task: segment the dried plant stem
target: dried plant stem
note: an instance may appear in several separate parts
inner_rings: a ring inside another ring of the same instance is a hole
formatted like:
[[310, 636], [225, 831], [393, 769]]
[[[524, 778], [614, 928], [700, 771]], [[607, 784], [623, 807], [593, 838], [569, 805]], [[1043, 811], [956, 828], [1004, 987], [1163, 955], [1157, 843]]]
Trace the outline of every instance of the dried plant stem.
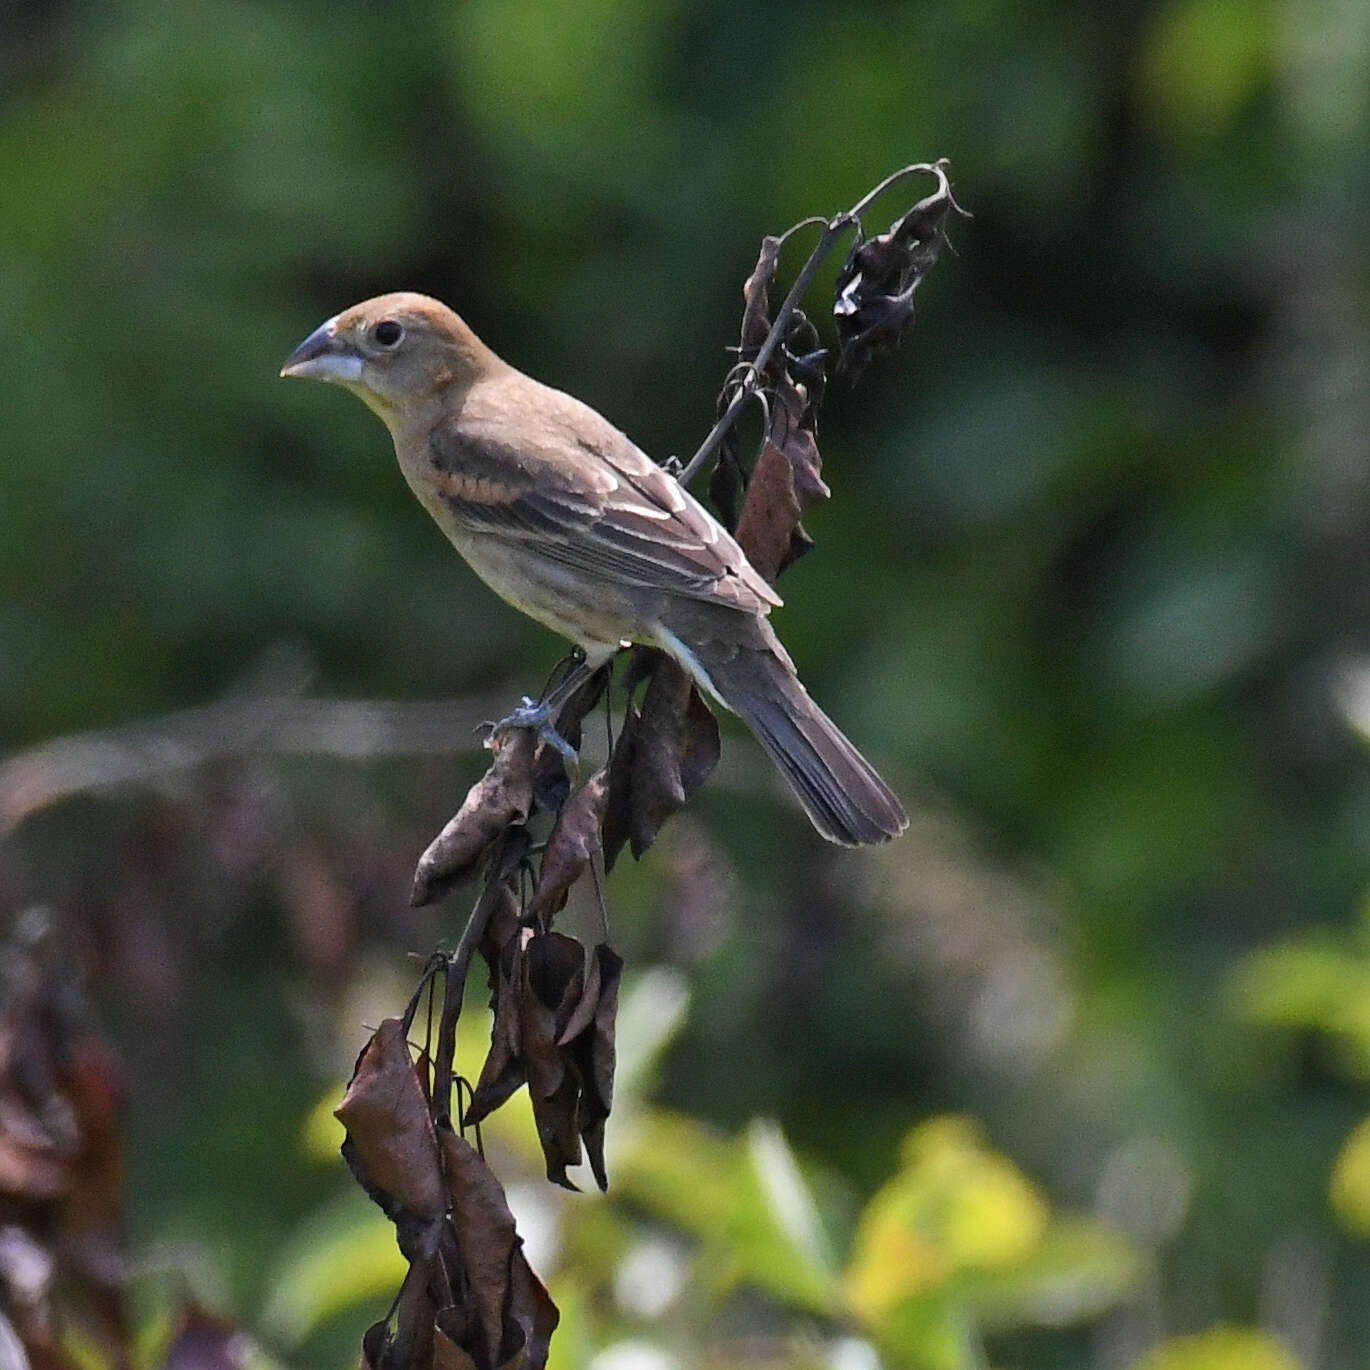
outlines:
[[443, 1009], [439, 1027], [437, 1051], [434, 1062], [434, 1116], [437, 1121], [450, 1121], [451, 1089], [456, 1048], [457, 1026], [463, 1002], [465, 985], [475, 952], [484, 936], [504, 882], [492, 876], [476, 903], [456, 948], [445, 962]]
[[818, 223], [823, 223], [823, 232], [776, 314], [768, 332], [754, 358], [744, 364], [745, 372], [725, 410], [677, 478], [686, 486], [698, 475], [759, 385], [767, 364], [786, 335], [792, 315], [837, 241], [851, 228], [860, 226], [860, 218], [881, 196], [899, 182], [919, 174], [931, 174], [938, 178], [940, 190], [949, 194], [944, 161], [908, 165], [888, 176], [851, 208], [827, 220], [809, 217], [779, 236], [782, 244], [795, 232]]

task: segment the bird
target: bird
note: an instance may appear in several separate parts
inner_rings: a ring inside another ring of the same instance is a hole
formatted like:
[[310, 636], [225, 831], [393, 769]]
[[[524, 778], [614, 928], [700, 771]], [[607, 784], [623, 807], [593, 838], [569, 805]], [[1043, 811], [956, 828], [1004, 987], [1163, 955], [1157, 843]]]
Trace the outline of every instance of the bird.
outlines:
[[899, 834], [909, 822], [898, 797], [806, 691], [767, 617], [782, 602], [727, 530], [681, 483], [592, 407], [519, 371], [492, 351], [455, 312], [431, 296], [403, 290], [362, 301], [321, 324], [288, 356], [280, 375], [334, 383], [356, 394], [389, 429], [401, 471], [413, 493], [478, 576], [504, 600], [577, 646], [581, 663], [555, 691], [496, 725], [548, 728], [556, 706], [588, 675], [632, 643], [657, 647], [680, 664], [701, 690], [743, 720], [786, 778], [819, 834], [849, 847], [881, 843]]

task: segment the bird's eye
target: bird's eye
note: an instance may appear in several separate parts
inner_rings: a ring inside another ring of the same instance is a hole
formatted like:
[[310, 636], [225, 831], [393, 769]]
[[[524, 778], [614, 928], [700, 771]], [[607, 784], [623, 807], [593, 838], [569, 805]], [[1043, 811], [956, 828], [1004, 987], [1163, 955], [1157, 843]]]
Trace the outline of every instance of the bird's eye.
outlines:
[[383, 347], [392, 348], [398, 344], [403, 335], [403, 328], [397, 321], [386, 319], [375, 325], [372, 335], [376, 343]]

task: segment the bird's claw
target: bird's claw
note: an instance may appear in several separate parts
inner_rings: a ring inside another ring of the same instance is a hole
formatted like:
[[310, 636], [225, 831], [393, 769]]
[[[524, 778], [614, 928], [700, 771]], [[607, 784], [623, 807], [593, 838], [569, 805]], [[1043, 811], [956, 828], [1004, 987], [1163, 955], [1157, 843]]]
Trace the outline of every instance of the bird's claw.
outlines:
[[577, 751], [553, 726], [554, 709], [545, 703], [539, 703], [524, 695], [521, 705], [503, 719], [488, 725], [489, 731], [485, 746], [491, 747], [495, 739], [508, 730], [516, 728], [532, 729], [542, 741], [553, 747], [560, 753], [574, 773], [578, 772], [579, 760]]

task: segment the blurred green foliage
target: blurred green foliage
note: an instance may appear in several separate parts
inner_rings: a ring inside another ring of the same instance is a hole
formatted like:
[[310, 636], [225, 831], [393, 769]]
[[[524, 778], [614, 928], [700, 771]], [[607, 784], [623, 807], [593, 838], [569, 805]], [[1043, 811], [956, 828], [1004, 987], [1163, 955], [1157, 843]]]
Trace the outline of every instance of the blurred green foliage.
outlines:
[[[1268, 1026], [1320, 1035], [1332, 1043], [1334, 1063], [1352, 1077], [1370, 1083], [1370, 903], [1364, 903], [1357, 925], [1348, 933], [1327, 928], [1271, 945], [1251, 954], [1234, 972], [1229, 986], [1238, 1012]], [[1370, 1117], [1349, 1132], [1330, 1170], [1329, 1195], [1332, 1208], [1346, 1228], [1362, 1237], [1370, 1236]]]
[[1299, 1370], [1299, 1364], [1275, 1342], [1266, 1336], [1244, 1329], [1222, 1327], [1198, 1334], [1177, 1338], [1154, 1349], [1139, 1364], [1136, 1370]]
[[[1039, 1213], [1041, 1243], [1062, 1242], [1058, 1210], [1111, 1224], [1154, 1274], [1089, 1330], [991, 1328], [991, 1364], [1127, 1366], [1163, 1333], [1195, 1334], [1153, 1366], [1287, 1363], [1219, 1324], [1271, 1327], [1305, 1363], [1350, 1370], [1370, 1343], [1370, 1244], [1336, 1235], [1336, 1217], [1364, 1232], [1365, 1081], [1301, 1037], [1258, 1028], [1214, 987], [1237, 975], [1261, 1015], [1356, 1042], [1362, 953], [1333, 933], [1366, 884], [1367, 768], [1332, 702], [1331, 678], [1370, 622], [1370, 272], [1367, 261], [1370, 24], [1362, 7], [1297, 0], [1147, 0], [1110, 8], [987, 0], [576, 3], [247, 0], [12, 0], [0, 15], [0, 318], [8, 346], [0, 487], [0, 745], [5, 751], [223, 696], [284, 643], [309, 659], [318, 693], [414, 698], [530, 689], [560, 649], [479, 587], [410, 500], [373, 420], [342, 396], [276, 382], [279, 361], [320, 319], [378, 289], [415, 286], [448, 299], [502, 355], [601, 408], [656, 456], [691, 451], [707, 427], [758, 238], [808, 214], [843, 209], [896, 164], [946, 155], [967, 208], [900, 354], [832, 393], [821, 438], [835, 500], [809, 522], [819, 548], [787, 577], [778, 625], [810, 686], [918, 810], [910, 836], [878, 857], [819, 852], [738, 736], [695, 821], [610, 883], [616, 941], [633, 963], [686, 965], [695, 1007], [662, 1072], [662, 1118], [720, 1130], [719, 1174], [735, 1178], [782, 1135], [827, 1175], [838, 1214], [923, 1211], [899, 1146], [921, 1119], [976, 1116], [993, 1144], [954, 1134], [997, 1213]], [[218, 815], [183, 786], [82, 799], [32, 821], [0, 846], [0, 896], [69, 910], [97, 948], [95, 986], [129, 1059], [132, 1222], [148, 1259], [190, 1269], [202, 1296], [252, 1322], [270, 1301], [271, 1259], [335, 1191], [284, 1142], [372, 1022], [404, 998], [402, 951], [455, 932], [404, 910], [406, 865], [476, 771], [464, 763], [273, 761], [207, 783]], [[272, 820], [292, 824], [318, 880], [190, 875], [163, 859], [171, 836], [223, 855], [222, 813], [268, 774]], [[775, 1297], [813, 1309], [828, 1286], [785, 1231], [724, 1218], [699, 1236]], [[301, 890], [359, 911], [337, 947], [310, 929]], [[907, 1305], [944, 1311], [964, 1277], [940, 1235], [940, 1271]], [[741, 1333], [755, 1310], [736, 1292], [689, 1315]], [[350, 1360], [351, 1322], [308, 1363]], [[700, 1221], [724, 1201], [700, 1179]]]

